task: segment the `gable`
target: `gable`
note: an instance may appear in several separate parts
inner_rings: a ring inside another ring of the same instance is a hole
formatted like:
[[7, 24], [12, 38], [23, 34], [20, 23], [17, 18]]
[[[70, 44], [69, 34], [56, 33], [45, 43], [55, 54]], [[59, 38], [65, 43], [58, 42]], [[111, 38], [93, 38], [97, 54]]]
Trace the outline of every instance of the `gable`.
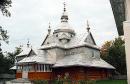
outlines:
[[44, 40], [42, 44], [41, 45], [41, 46], [44, 45], [49, 35], [47, 33], [47, 35]]
[[90, 32], [84, 42], [90, 43], [91, 44], [96, 45], [95, 41], [91, 33]]
[[41, 46], [44, 45], [48, 44], [56, 42], [55, 41], [55, 36], [53, 35], [47, 35], [43, 42]]
[[33, 55], [37, 55], [36, 54], [31, 48], [31, 50], [28, 55], [28, 57]]

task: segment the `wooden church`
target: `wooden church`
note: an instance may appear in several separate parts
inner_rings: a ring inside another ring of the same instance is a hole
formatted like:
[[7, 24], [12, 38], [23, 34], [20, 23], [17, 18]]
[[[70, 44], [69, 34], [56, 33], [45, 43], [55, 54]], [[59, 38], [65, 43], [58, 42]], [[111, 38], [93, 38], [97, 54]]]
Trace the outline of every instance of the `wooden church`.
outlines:
[[28, 47], [21, 52], [16, 58], [16, 66], [17, 70], [16, 74], [16, 78], [27, 78], [31, 80], [51, 80], [59, 78], [63, 79], [66, 75], [67, 76], [72, 80], [92, 80], [105, 79], [111, 76], [111, 73], [115, 68], [111, 65], [106, 62], [102, 59], [100, 57], [100, 50], [98, 46], [96, 44], [93, 37], [91, 31], [90, 33], [90, 28], [88, 24], [86, 30], [86, 31], [81, 34], [76, 33], [74, 29], [70, 26], [68, 21], [69, 19], [66, 10], [65, 3], [64, 5], [64, 9], [62, 17], [61, 15], [61, 20], [60, 24], [54, 32], [51, 32], [51, 28], [49, 24], [48, 32], [40, 48], [36, 50], [29, 47], [29, 43], [28, 46]]

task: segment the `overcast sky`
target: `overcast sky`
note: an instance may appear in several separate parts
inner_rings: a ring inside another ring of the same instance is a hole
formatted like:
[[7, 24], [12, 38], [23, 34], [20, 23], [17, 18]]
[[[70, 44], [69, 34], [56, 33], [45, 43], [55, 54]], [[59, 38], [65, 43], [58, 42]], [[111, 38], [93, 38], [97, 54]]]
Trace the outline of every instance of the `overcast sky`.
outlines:
[[[33, 47], [39, 47], [44, 39], [47, 33], [48, 25], [49, 21], [51, 23], [51, 27], [53, 30], [56, 29], [56, 28], [60, 22], [60, 18], [63, 12], [63, 4], [64, 0], [12, 0], [13, 3], [11, 9], [10, 7], [10, 11], [12, 15], [10, 18], [5, 17], [0, 14], [0, 24], [4, 29], [8, 30], [8, 35], [10, 36], [9, 41], [10, 41], [9, 45], [3, 43], [2, 47], [4, 51], [7, 51], [14, 50], [15, 47], [21, 45], [26, 45], [28, 37], [30, 39], [30, 43], [31, 43]], [[68, 16], [69, 16], [69, 22], [72, 27], [77, 31], [75, 32], [81, 33], [85, 31], [86, 31], [86, 21], [88, 20], [90, 24], [91, 30], [91, 31], [98, 46], [101, 46], [105, 41], [115, 39], [113, 38], [117, 37], [117, 31], [112, 10], [110, 5], [109, 0], [66, 0]]]

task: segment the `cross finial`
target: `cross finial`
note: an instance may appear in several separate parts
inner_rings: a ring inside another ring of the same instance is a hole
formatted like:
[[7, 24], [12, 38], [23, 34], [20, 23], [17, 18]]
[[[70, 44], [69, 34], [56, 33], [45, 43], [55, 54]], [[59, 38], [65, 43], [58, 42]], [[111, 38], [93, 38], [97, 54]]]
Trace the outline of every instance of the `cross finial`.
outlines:
[[50, 23], [49, 21], [49, 30], [51, 28]]
[[66, 4], [64, 0], [63, 6], [64, 4], [63, 15], [61, 17], [61, 22], [68, 22], [68, 16], [66, 12]]
[[88, 20], [87, 21], [87, 30], [89, 33], [90, 28]]
[[30, 46], [30, 42], [28, 38], [27, 40], [28, 40], [27, 45], [28, 49]]
[[49, 21], [48, 33], [49, 35], [51, 31], [51, 29], [50, 23]]
[[63, 4], [64, 4], [64, 13], [66, 10], [66, 5], [65, 0]]

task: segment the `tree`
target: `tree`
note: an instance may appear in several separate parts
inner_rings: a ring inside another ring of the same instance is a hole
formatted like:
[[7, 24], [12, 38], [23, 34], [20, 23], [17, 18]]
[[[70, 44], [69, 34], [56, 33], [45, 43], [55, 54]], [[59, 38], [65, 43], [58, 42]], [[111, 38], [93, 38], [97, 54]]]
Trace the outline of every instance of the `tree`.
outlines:
[[[11, 15], [11, 14], [8, 10], [9, 6], [10, 8], [11, 6], [12, 1], [10, 0], [0, 0], [0, 9], [3, 15], [7, 16], [8, 17], [12, 16]], [[1, 25], [0, 28], [0, 41], [4, 41], [7, 43], [8, 43], [8, 40], [9, 36], [7, 34], [7, 30], [2, 29]], [[2, 50], [0, 47], [0, 53]], [[1, 42], [0, 42], [0, 46], [1, 46]]]
[[116, 40], [109, 42], [110, 44], [106, 49], [107, 53], [104, 54], [104, 50], [103, 52], [102, 49], [106, 48], [104, 46], [108, 44], [109, 43], [105, 43], [102, 47], [101, 49], [101, 57], [116, 68], [116, 72], [117, 71], [121, 74], [123, 75], [126, 74], [126, 64], [125, 55], [126, 57], [125, 53], [125, 49], [124, 42], [125, 44], [124, 39], [123, 41], [121, 37], [117, 38], [114, 39]]
[[13, 71], [11, 71], [10, 68], [14, 66], [15, 60], [16, 55], [17, 55], [21, 52], [21, 48], [20, 47], [16, 47], [15, 51], [13, 52], [8, 52], [5, 57], [1, 51], [0, 54], [0, 67], [3, 67], [1, 68], [0, 69], [0, 74], [8, 73], [11, 74], [15, 72]]
[[[10, 61], [3, 55], [1, 47], [1, 41], [3, 41], [7, 43], [8, 43], [9, 36], [7, 35], [7, 31], [3, 29], [2, 28], [0, 25], [0, 68], [1, 66], [0, 70], [0, 74], [3, 73], [5, 73], [9, 71], [10, 65]], [[9, 17], [11, 16], [11, 14], [8, 10], [9, 7], [11, 7], [11, 2], [12, 4], [11, 0], [0, 0], [0, 9], [3, 15]]]
[[[12, 16], [11, 15], [11, 14], [8, 10], [9, 7], [11, 7], [12, 1], [10, 0], [0, 0], [0, 9], [3, 15], [7, 16], [8, 17]], [[7, 44], [8, 42], [9, 35], [8, 37], [7, 32], [7, 31], [3, 29], [2, 28], [0, 25], [0, 41], [2, 41], [1, 40], [6, 42]], [[0, 46], [1, 46], [1, 42], [0, 42]], [[0, 50], [1, 52], [1, 48]]]
[[11, 6], [12, 1], [10, 0], [0, 0], [0, 9], [3, 15], [7, 16], [7, 17], [11, 16], [11, 14], [8, 10], [9, 6], [10, 8]]
[[10, 61], [4, 56], [2, 52], [0, 52], [0, 68], [1, 66], [0, 70], [0, 74], [9, 73], [10, 65]]
[[103, 46], [102, 46], [100, 50], [101, 52], [101, 56], [102, 58], [106, 58], [108, 55], [110, 46], [112, 45], [112, 41], [106, 41]]
[[6, 58], [7, 56], [8, 61], [9, 59], [10, 61], [11, 66], [14, 66], [15, 62], [15, 59], [17, 55], [21, 53], [22, 50], [21, 47], [16, 47], [14, 52], [8, 52]]
[[[0, 41], [2, 41], [6, 42], [8, 44], [9, 43], [8, 38], [9, 40], [9, 36], [7, 34], [7, 30], [2, 29], [1, 25], [0, 28]], [[1, 42], [0, 43], [0, 52], [2, 52], [1, 46]]]

